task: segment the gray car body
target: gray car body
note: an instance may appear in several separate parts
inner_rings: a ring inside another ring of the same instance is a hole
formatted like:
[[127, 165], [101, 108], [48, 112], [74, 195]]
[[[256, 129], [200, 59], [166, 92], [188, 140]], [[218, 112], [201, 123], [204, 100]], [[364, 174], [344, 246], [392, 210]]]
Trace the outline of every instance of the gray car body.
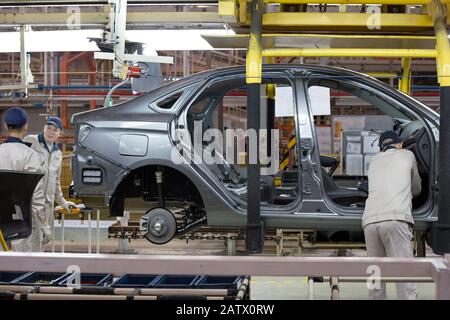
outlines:
[[[232, 67], [203, 72], [169, 84], [127, 102], [111, 107], [80, 113], [73, 116], [72, 122], [76, 130], [76, 139], [75, 148], [72, 158], [72, 169], [75, 194], [84, 200], [87, 205], [107, 207], [117, 187], [125, 177], [138, 168], [151, 165], [160, 165], [175, 169], [188, 178], [197, 189], [202, 198], [209, 226], [232, 227], [244, 227], [246, 222], [246, 203], [232, 196], [206, 166], [185, 164], [177, 165], [170, 159], [174, 146], [172, 132], [176, 128], [186, 127], [186, 108], [204, 88], [214, 81], [231, 77], [245, 77], [245, 67]], [[418, 101], [368, 76], [343, 69], [331, 67], [299, 65], [264, 65], [263, 76], [281, 76], [289, 78], [295, 85], [297, 132], [300, 138], [300, 144], [310, 144], [309, 150], [301, 158], [302, 173], [299, 177], [299, 184], [303, 191], [297, 201], [285, 206], [261, 206], [261, 215], [267, 228], [302, 228], [320, 230], [361, 230], [361, 209], [336, 206], [326, 195], [323, 188], [312, 113], [307, 100], [304, 80], [311, 76], [347, 77], [358, 84], [400, 105], [416, 115], [423, 123], [430, 140], [431, 153], [430, 176], [430, 186], [437, 182], [437, 149], [439, 137], [439, 115]], [[414, 212], [415, 228], [419, 230], [429, 230], [437, 215], [437, 191], [431, 188], [427, 202], [420, 208]], [[135, 135], [147, 137], [147, 148], [144, 155], [132, 156], [120, 152], [120, 140], [123, 135]], [[99, 167], [103, 175], [102, 183], [97, 185], [85, 184], [82, 180], [82, 170]], [[157, 107], [157, 102], [180, 89], [184, 92], [172, 108], [162, 109]], [[149, 208], [141, 208], [144, 212]]]

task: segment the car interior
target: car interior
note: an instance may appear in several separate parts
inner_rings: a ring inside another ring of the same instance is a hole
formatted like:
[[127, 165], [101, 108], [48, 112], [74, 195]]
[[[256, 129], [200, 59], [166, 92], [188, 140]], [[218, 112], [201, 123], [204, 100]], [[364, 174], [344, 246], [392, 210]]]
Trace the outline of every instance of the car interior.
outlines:
[[[431, 148], [429, 136], [422, 122], [405, 110], [399, 108], [375, 93], [344, 81], [326, 80], [315, 78], [308, 83], [309, 87], [313, 85], [324, 86], [332, 89], [344, 91], [361, 99], [378, 108], [380, 112], [390, 116], [393, 123], [392, 129], [398, 133], [403, 141], [403, 148], [410, 150], [415, 156], [422, 182], [422, 189], [421, 194], [413, 199], [413, 208], [416, 209], [424, 205], [428, 198], [429, 192], [429, 176], [431, 161]], [[328, 159], [325, 161], [321, 155], [322, 175], [323, 186], [329, 198], [338, 205], [349, 207], [359, 207], [363, 208], [368, 195], [368, 185], [367, 176], [333, 176], [334, 170], [327, 172], [326, 169], [333, 160]], [[340, 160], [334, 159], [337, 167]]]
[[[346, 91], [375, 106], [382, 112], [392, 117], [393, 129], [404, 139], [404, 148], [412, 151], [416, 157], [419, 171], [422, 179], [422, 193], [413, 200], [413, 208], [418, 208], [426, 202], [429, 192], [429, 178], [431, 155], [430, 140], [422, 122], [416, 119], [406, 111], [395, 106], [378, 95], [356, 85], [342, 81], [314, 78], [308, 84]], [[328, 197], [336, 204], [341, 206], [363, 209], [368, 195], [368, 185], [367, 176], [336, 175], [335, 172], [340, 163], [338, 159], [330, 156], [320, 155], [323, 187]], [[222, 108], [224, 98], [229, 91], [238, 88], [244, 88], [242, 79], [237, 79], [233, 81], [225, 81], [214, 84], [202, 92], [190, 106], [186, 115], [187, 126], [192, 138], [194, 131], [194, 121], [200, 121], [203, 132], [211, 128], [217, 128], [217, 122], [215, 114]], [[299, 193], [297, 168], [295, 164], [290, 170], [279, 171], [278, 175], [281, 179], [281, 184], [275, 185], [275, 176], [261, 176], [261, 205], [285, 205], [294, 201]], [[245, 201], [247, 196], [246, 169], [243, 165], [229, 162], [221, 150], [208, 150], [208, 142], [203, 142], [203, 151], [211, 152], [212, 156], [219, 160], [207, 165], [209, 168], [232, 194]]]
[[[237, 79], [233, 81], [225, 81], [211, 86], [200, 95], [189, 108], [186, 116], [187, 126], [193, 140], [194, 133], [194, 121], [201, 121], [202, 133], [211, 128], [220, 129], [223, 133], [223, 128], [218, 128], [216, 117], [217, 112], [222, 112], [223, 104], [223, 100], [227, 93], [237, 88], [245, 90], [245, 79]], [[203, 151], [211, 152], [211, 156], [217, 160], [212, 164], [207, 164], [208, 167], [230, 192], [243, 201], [247, 201], [247, 170], [245, 165], [237, 163], [230, 163], [224, 155], [222, 150], [208, 150], [208, 142], [203, 142]], [[275, 177], [270, 175], [261, 175], [261, 201], [262, 205], [285, 205], [290, 203], [297, 198], [298, 188], [298, 183], [297, 172], [293, 173], [281, 172], [282, 180], [286, 182], [281, 186], [276, 186], [275, 181]]]

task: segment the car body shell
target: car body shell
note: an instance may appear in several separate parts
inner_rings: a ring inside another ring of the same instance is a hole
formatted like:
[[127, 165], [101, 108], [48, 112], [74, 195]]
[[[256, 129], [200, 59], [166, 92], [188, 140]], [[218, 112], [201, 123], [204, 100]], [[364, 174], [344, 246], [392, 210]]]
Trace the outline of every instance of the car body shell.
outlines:
[[[72, 168], [75, 194], [91, 206], [109, 206], [116, 189], [130, 173], [142, 167], [156, 165], [172, 168], [189, 179], [201, 195], [209, 226], [226, 227], [243, 227], [246, 223], [246, 203], [233, 197], [207, 167], [201, 164], [175, 164], [172, 158], [174, 149], [173, 130], [187, 126], [185, 112], [194, 98], [214, 81], [238, 77], [245, 78], [245, 67], [232, 67], [199, 73], [169, 84], [126, 102], [111, 107], [84, 112], [74, 115], [72, 122], [76, 129], [76, 142], [72, 160]], [[439, 115], [413, 98], [369, 76], [339, 68], [319, 66], [295, 65], [265, 65], [263, 69], [263, 77], [285, 77], [294, 84], [296, 113], [300, 147], [307, 147], [307, 155], [301, 159], [302, 173], [299, 177], [299, 184], [303, 191], [296, 201], [286, 206], [261, 205], [261, 216], [267, 228], [284, 228], [326, 230], [361, 230], [361, 208], [339, 207], [329, 199], [324, 191], [317, 148], [313, 119], [306, 95], [305, 79], [312, 76], [335, 77], [347, 78], [355, 84], [375, 91], [388, 99], [395, 101], [414, 114], [422, 121], [430, 142], [431, 153], [429, 178], [431, 185], [435, 184], [437, 172], [437, 152], [439, 137]], [[437, 192], [430, 187], [428, 201], [420, 208], [413, 212], [416, 230], [429, 231], [432, 224], [437, 218]], [[83, 170], [96, 168], [102, 171], [102, 181], [98, 184], [83, 183]], [[146, 145], [145, 153], [132, 155], [127, 154], [127, 146], [123, 144], [124, 134], [127, 142], [139, 140], [142, 145]], [[159, 108], [157, 103], [175, 92], [180, 92], [180, 97], [170, 109]]]

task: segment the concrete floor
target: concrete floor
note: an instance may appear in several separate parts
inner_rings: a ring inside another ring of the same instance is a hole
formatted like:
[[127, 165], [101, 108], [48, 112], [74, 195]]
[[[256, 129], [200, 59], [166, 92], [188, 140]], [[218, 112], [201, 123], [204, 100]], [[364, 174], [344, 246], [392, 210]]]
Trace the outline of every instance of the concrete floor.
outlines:
[[[251, 300], [306, 300], [308, 299], [308, 282], [306, 277], [252, 277], [251, 286]], [[365, 283], [340, 283], [340, 299], [345, 300], [363, 300], [368, 298], [368, 291]], [[314, 300], [330, 300], [331, 294], [329, 283], [314, 283]], [[418, 283], [419, 300], [433, 300], [435, 295], [434, 293], [435, 285], [432, 283]], [[396, 299], [396, 291], [395, 284], [387, 283], [388, 299]]]
[[[133, 240], [125, 245], [126, 253], [145, 254], [169, 254], [192, 255], [227, 255], [227, 248], [224, 241], [216, 240], [191, 240], [187, 242], [183, 240], [174, 240], [164, 245], [154, 245], [145, 240]], [[251, 277], [251, 300], [308, 299], [308, 282], [306, 277]], [[66, 233], [65, 252], [87, 252], [88, 245], [87, 240], [87, 225], [86, 221], [81, 225], [74, 221], [66, 222]], [[340, 283], [340, 298], [354, 300], [367, 299], [368, 293], [365, 283], [347, 283]], [[107, 239], [106, 229], [110, 222], [102, 222], [100, 230], [100, 253], [118, 253], [119, 239]], [[329, 283], [314, 283], [314, 299], [322, 299], [329, 300], [331, 293]], [[419, 299], [434, 299], [434, 291], [435, 285], [431, 283], [418, 283]], [[311, 249], [303, 252], [303, 256], [335, 256], [337, 251], [330, 249]], [[263, 255], [274, 255], [276, 251], [275, 242], [267, 242]], [[395, 284], [388, 283], [388, 299], [396, 299]], [[59, 239], [60, 225], [56, 224], [57, 228], [55, 233], [58, 240], [55, 244], [57, 252], [61, 250], [61, 243]], [[347, 251], [347, 255], [360, 256], [366, 256], [365, 250]], [[243, 241], [238, 241], [236, 254], [240, 255], [244, 254], [244, 245]], [[96, 232], [94, 228], [92, 236], [92, 252], [96, 251]], [[45, 250], [50, 251], [52, 246], [46, 245]], [[91, 224], [95, 228], [95, 221]]]

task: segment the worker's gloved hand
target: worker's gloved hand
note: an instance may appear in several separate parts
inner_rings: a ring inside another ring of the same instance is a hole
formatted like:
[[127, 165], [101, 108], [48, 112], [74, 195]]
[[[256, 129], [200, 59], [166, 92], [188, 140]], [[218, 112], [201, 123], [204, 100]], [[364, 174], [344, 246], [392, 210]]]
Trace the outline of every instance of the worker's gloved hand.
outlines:
[[61, 206], [62, 208], [66, 210], [67, 213], [70, 213], [70, 208], [75, 206], [75, 203], [74, 203], [70, 201], [68, 201], [64, 202]]
[[42, 246], [48, 243], [50, 243], [51, 239], [51, 231], [50, 227], [42, 227], [41, 230], [43, 234]]
[[76, 205], [74, 202], [70, 201], [66, 201], [66, 203], [68, 203], [70, 207], [75, 207]]

